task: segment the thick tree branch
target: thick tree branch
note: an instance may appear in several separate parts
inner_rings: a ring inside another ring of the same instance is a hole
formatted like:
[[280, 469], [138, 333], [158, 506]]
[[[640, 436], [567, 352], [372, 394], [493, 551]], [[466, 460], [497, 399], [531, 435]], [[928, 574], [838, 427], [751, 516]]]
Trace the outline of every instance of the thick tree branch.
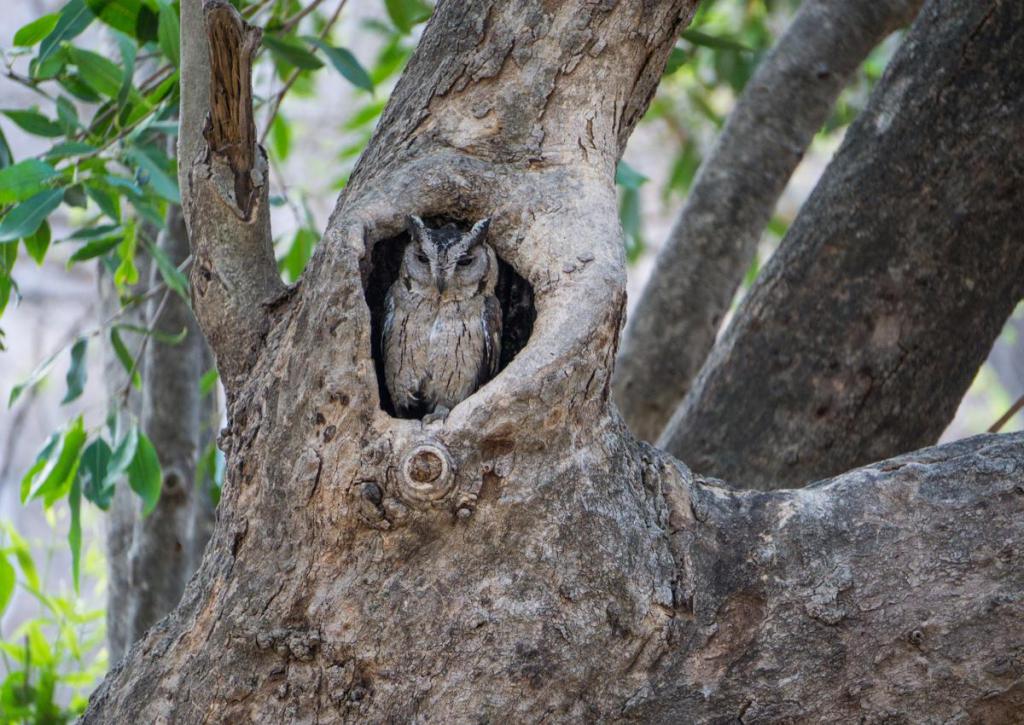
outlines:
[[615, 400], [632, 431], [644, 440], [654, 441], [683, 397], [713, 345], [717, 330], [751, 261], [758, 240], [783, 189], [817, 131], [821, 128], [847, 81], [875, 45], [895, 29], [911, 20], [922, 0], [807, 0], [745, 89], [710, 155], [705, 159], [684, 206], [660, 254], [625, 333], [615, 376]]
[[[260, 30], [248, 26], [227, 0], [206, 0], [204, 7], [209, 48], [210, 112], [204, 134], [207, 146], [193, 161], [189, 178], [187, 218], [195, 261], [191, 273], [195, 311], [212, 348], [228, 393], [233, 394], [257, 358], [269, 325], [268, 305], [280, 297], [284, 289], [276, 270], [270, 229], [266, 156], [256, 143], [251, 90], [251, 62], [261, 36]], [[182, 124], [189, 129], [196, 119], [182, 119]], [[202, 104], [194, 103], [192, 113], [199, 111]], [[192, 80], [183, 78], [183, 86]]]
[[661, 444], [700, 471], [754, 487], [792, 486], [935, 442], [945, 428], [1010, 312], [1024, 293], [1024, 218], [1019, 211], [1024, 207], [1024, 65], [1016, 61], [1024, 51], [1024, 5], [1002, 0], [968, 7], [935, 2], [923, 11], [829, 168], [712, 355], [662, 437]]

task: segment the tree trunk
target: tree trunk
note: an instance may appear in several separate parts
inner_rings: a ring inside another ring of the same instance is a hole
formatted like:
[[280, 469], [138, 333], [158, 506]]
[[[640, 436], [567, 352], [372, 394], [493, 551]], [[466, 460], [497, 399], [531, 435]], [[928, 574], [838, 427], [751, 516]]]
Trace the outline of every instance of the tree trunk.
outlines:
[[[997, 654], [1024, 647], [1019, 624], [1022, 571], [1012, 545], [1024, 533], [1021, 435], [982, 437], [854, 472], [816, 489], [773, 493], [732, 491], [695, 478], [681, 463], [631, 437], [609, 403], [611, 374], [624, 303], [624, 262], [613, 187], [614, 163], [653, 91], [677, 34], [693, 10], [689, 1], [634, 3], [538, 2], [440, 2], [302, 281], [286, 294], [266, 279], [265, 177], [230, 154], [252, 115], [223, 123], [191, 170], [195, 305], [222, 370], [229, 402], [228, 473], [213, 541], [180, 606], [140, 641], [94, 695], [85, 722], [283, 722], [678, 721], [874, 718], [902, 709], [939, 719], [982, 705], [997, 719], [1021, 704], [1018, 669]], [[392, 418], [380, 408], [365, 292], [409, 213], [466, 220], [490, 216], [496, 251], [532, 286], [536, 314], [528, 344], [495, 379], [434, 424]], [[214, 98], [227, 93], [223, 108], [235, 108], [247, 80], [226, 75], [252, 47], [252, 36], [224, 1], [207, 2]], [[939, 693], [908, 686], [925, 666]], [[223, 219], [203, 220], [217, 198]]]
[[747, 486], [766, 489], [792, 486], [934, 443], [945, 429], [1012, 309], [1024, 293], [1024, 182], [1024, 63], [1024, 5], [996, 2], [955, 7], [933, 2], [891, 62], [861, 118], [853, 124], [835, 158], [741, 308], [658, 443], [702, 472]]
[[[111, 651], [113, 660], [122, 656], [126, 648], [177, 604], [186, 584], [198, 565], [197, 549], [201, 552], [205, 541], [192, 541], [192, 537], [204, 533], [193, 521], [206, 507], [195, 479], [199, 448], [200, 418], [200, 399], [198, 384], [201, 371], [203, 340], [187, 303], [171, 291], [153, 298], [147, 321], [152, 330], [167, 335], [178, 335], [184, 328], [188, 335], [178, 344], [165, 343], [152, 336], [148, 341], [144, 364], [141, 427], [156, 447], [163, 471], [160, 499], [155, 509], [147, 516], [142, 516], [140, 500], [130, 494], [131, 539], [126, 552], [128, 575], [124, 592], [111, 591], [111, 622], [119, 618], [119, 648]], [[160, 235], [158, 243], [172, 263], [179, 264], [188, 256], [188, 242], [180, 209], [174, 206], [169, 213], [167, 227]], [[160, 283], [159, 272], [154, 267], [151, 288]]]
[[624, 335], [614, 383], [614, 399], [632, 431], [643, 440], [655, 441], [688, 389], [714, 343], [718, 328], [754, 255], [756, 245], [790, 177], [816, 133], [824, 124], [840, 92], [871, 50], [889, 33], [912, 20], [922, 0], [805, 0], [783, 37], [762, 63], [741, 96], [713, 150], [703, 163], [678, 219], [660, 253]]

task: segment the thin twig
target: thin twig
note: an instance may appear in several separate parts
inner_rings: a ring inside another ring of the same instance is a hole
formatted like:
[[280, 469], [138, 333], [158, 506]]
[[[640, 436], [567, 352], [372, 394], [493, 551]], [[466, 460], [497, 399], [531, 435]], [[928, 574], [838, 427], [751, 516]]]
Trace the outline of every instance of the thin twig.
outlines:
[[1024, 407], [1024, 396], [1020, 396], [1016, 401], [988, 430], [989, 433], [996, 433]]
[[159, 318], [169, 298], [171, 292], [170, 288], [166, 288], [162, 297], [153, 316], [147, 320], [146, 328], [147, 332], [144, 336], [131, 367], [128, 371], [128, 379], [122, 393], [122, 405], [127, 405], [132, 386], [132, 380], [137, 371], [148, 342], [152, 336], [152, 326]]
[[55, 98], [41, 88], [34, 82], [30, 79], [19, 74], [13, 71], [9, 68], [5, 73], [7, 78], [28, 88], [50, 101], [55, 101]]
[[324, 0], [315, 0], [289, 20], [284, 21], [281, 27], [281, 31], [286, 33], [291, 31], [305, 17], [316, 9]]
[[[260, 138], [260, 145], [264, 144], [285, 96], [294, 84], [301, 73], [303, 69], [296, 69], [289, 77], [280, 91], [276, 94], [274, 103], [267, 119], [265, 128]], [[322, 40], [326, 38], [339, 17], [342, 10], [348, 0], [340, 0], [336, 10], [322, 30], [318, 37]], [[317, 48], [313, 47], [312, 52], [316, 52]]]

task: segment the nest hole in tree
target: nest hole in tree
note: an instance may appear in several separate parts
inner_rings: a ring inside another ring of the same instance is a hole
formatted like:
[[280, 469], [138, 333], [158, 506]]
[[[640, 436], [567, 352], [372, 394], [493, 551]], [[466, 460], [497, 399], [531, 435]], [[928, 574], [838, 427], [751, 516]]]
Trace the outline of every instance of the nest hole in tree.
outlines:
[[[393, 417], [399, 417], [392, 402], [385, 380], [382, 330], [387, 292], [398, 277], [401, 262], [406, 246], [412, 240], [406, 231], [397, 236], [379, 241], [373, 246], [368, 274], [364, 274], [365, 286], [365, 298], [371, 314], [371, 347], [378, 384], [379, 397], [382, 409]], [[498, 373], [525, 347], [531, 334], [536, 315], [532, 285], [498, 254], [499, 271], [495, 294], [500, 303], [502, 314], [501, 348]], [[466, 232], [472, 225], [459, 220], [442, 217], [424, 217], [425, 224], [433, 228], [440, 227], [447, 223], [454, 223]]]

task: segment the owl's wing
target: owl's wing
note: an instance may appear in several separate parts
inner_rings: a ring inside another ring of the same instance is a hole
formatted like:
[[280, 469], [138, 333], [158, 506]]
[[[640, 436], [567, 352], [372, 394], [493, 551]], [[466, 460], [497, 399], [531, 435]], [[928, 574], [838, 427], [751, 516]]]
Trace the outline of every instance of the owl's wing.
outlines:
[[500, 305], [496, 297], [489, 295], [485, 297], [482, 318], [484, 349], [478, 379], [478, 387], [483, 385], [497, 373], [500, 361], [502, 321], [502, 315]]

